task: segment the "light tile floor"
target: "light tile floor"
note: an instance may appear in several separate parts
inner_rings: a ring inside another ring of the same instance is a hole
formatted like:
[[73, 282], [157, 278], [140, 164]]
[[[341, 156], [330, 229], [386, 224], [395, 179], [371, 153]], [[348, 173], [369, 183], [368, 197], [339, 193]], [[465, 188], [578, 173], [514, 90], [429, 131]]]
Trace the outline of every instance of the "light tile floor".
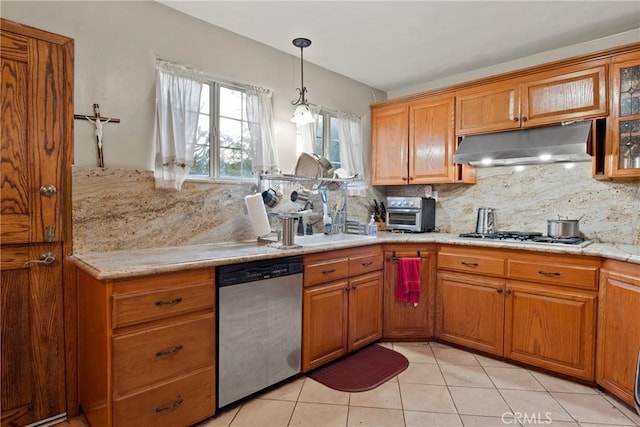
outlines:
[[593, 427], [640, 426], [640, 416], [610, 395], [590, 387], [437, 343], [386, 343], [382, 344], [405, 355], [410, 363], [408, 369], [374, 390], [357, 393], [349, 393], [333, 390], [309, 378], [299, 378], [237, 406], [219, 413], [213, 418], [199, 423], [196, 427], [264, 427], [297, 426], [337, 427], [450, 426], [529, 426], [533, 425], [565, 427], [572, 426]]

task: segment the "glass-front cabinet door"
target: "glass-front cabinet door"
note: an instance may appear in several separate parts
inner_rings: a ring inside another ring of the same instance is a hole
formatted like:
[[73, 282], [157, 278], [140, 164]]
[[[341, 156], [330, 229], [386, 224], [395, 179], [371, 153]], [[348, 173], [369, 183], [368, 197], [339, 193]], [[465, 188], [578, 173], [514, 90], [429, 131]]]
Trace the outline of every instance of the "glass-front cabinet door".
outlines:
[[610, 163], [611, 177], [628, 178], [640, 178], [640, 52], [632, 53], [613, 58], [611, 70], [612, 76], [612, 94], [613, 108], [611, 112], [611, 118]]

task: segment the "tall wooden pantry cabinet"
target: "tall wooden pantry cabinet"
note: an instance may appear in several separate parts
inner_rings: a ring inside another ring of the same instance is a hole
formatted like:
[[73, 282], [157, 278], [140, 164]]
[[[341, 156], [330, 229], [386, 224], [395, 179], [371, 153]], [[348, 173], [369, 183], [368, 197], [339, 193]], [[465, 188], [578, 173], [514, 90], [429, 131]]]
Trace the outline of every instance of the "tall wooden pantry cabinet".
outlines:
[[66, 417], [65, 318], [72, 315], [73, 302], [65, 304], [65, 298], [73, 298], [73, 293], [64, 291], [65, 257], [71, 250], [71, 213], [70, 169], [73, 145], [73, 40], [2, 19], [0, 23], [1, 83], [0, 138], [1, 150], [0, 243], [1, 287], [0, 291], [1, 373], [1, 426], [25, 425], [47, 420], [51, 422]]

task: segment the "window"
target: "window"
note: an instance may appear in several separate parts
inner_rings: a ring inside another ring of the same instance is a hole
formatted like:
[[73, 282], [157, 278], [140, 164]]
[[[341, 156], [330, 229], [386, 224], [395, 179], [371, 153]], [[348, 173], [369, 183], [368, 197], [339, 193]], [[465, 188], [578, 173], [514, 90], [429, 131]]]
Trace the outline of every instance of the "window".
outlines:
[[329, 160], [335, 170], [341, 167], [340, 156], [339, 125], [338, 119], [336, 114], [325, 110], [321, 110], [318, 115], [315, 140], [313, 146], [313, 152]]
[[211, 81], [204, 84], [201, 93], [201, 102], [193, 166], [188, 178], [202, 180], [224, 180], [245, 181], [253, 178], [252, 172], [251, 141], [248, 128], [252, 123], [248, 121], [246, 110], [246, 92], [244, 88]]

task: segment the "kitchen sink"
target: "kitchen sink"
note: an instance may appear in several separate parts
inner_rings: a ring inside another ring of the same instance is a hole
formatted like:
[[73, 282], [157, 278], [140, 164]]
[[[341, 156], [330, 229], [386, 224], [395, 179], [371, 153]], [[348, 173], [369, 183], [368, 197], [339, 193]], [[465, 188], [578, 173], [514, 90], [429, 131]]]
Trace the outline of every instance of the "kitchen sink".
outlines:
[[376, 236], [341, 233], [337, 234], [317, 234], [301, 236], [294, 236], [294, 243], [303, 247], [316, 246], [322, 246], [336, 243], [351, 242], [360, 242], [377, 238]]

